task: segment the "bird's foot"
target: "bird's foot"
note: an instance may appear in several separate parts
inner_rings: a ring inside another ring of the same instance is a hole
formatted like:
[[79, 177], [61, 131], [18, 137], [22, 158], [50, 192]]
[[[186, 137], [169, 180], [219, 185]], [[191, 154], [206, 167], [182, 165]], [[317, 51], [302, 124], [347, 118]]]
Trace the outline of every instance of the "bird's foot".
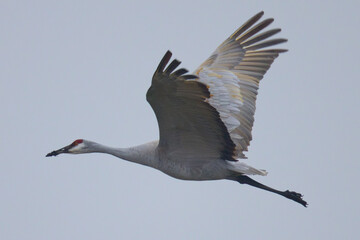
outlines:
[[303, 195], [299, 193], [292, 191], [286, 190], [284, 193], [284, 195], [285, 197], [295, 201], [301, 204], [305, 207], [307, 207], [307, 202], [302, 199]]

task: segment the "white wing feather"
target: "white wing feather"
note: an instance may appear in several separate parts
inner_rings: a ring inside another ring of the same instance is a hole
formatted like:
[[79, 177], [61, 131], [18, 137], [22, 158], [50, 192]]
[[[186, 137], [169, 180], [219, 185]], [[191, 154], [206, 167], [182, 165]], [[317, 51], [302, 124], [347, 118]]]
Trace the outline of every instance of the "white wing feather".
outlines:
[[210, 93], [210, 97], [207, 101], [211, 105], [219, 112], [221, 118], [228, 130], [232, 141], [236, 144], [235, 154], [237, 158], [246, 158], [243, 152], [247, 150], [252, 137], [251, 132], [254, 120], [255, 106], [257, 91], [259, 87], [259, 82], [270, 67], [275, 58], [282, 52], [287, 51], [283, 49], [272, 49], [258, 50], [260, 49], [287, 41], [286, 39], [277, 39], [262, 41], [281, 31], [278, 29], [274, 29], [258, 34], [257, 33], [269, 25], [274, 19], [267, 19], [252, 27], [250, 27], [262, 17], [263, 13], [262, 11], [250, 19], [219, 46], [215, 51], [194, 73], [199, 76], [199, 81], [207, 85]]

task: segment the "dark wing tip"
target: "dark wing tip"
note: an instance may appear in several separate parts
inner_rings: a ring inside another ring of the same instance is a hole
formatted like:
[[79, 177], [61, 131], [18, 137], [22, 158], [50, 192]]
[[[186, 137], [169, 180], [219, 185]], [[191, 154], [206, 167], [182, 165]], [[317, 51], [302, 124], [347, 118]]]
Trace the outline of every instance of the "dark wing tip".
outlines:
[[287, 49], [277, 49], [278, 53], [284, 53], [290, 51]]
[[182, 63], [178, 60], [176, 59], [172, 61], [168, 66], [165, 71], [165, 73], [170, 74]]
[[163, 57], [158, 66], [155, 73], [163, 72], [165, 68], [165, 67], [168, 63], [172, 55], [171, 51], [168, 50]]
[[253, 22], [253, 23], [258, 21], [264, 14], [264, 11], [261, 11], [259, 12], [249, 19], [248, 22]]
[[[169, 50], [168, 50], [163, 57], [158, 66], [154, 74], [154, 76], [159, 73], [161, 73], [174, 76], [175, 77], [180, 77], [184, 79], [195, 79], [199, 77], [195, 75], [183, 75], [188, 72], [188, 70], [184, 68], [181, 68], [173, 72], [181, 63], [182, 62], [176, 59], [175, 59], [167, 66], [171, 58], [172, 54]], [[165, 68], [166, 66], [166, 70]]]
[[248, 20], [240, 27], [229, 37], [231, 38], [236, 38], [241, 34], [243, 33], [259, 20], [264, 14], [264, 11], [262, 11], [256, 14]]
[[255, 26], [253, 27], [245, 33], [235, 39], [240, 42], [240, 43], [246, 40], [262, 30], [271, 24], [274, 20], [273, 18], [268, 18], [259, 23]]
[[180, 76], [188, 72], [188, 70], [184, 68], [181, 68], [177, 70], [172, 74], [176, 76]]
[[187, 75], [183, 75], [182, 77], [187, 80], [191, 79], [195, 79], [200, 78], [196, 75], [189, 74]]
[[279, 44], [287, 42], [288, 40], [283, 38], [279, 38], [277, 39], [273, 39], [265, 41], [263, 41], [259, 43], [245, 47], [246, 51], [262, 49], [263, 48], [270, 47]]

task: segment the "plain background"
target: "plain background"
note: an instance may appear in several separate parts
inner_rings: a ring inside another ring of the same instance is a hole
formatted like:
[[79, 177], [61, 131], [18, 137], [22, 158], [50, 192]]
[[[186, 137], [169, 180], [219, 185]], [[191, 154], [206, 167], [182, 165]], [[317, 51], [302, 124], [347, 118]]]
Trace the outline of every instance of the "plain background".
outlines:
[[[360, 214], [359, 172], [360, 166], [358, 154], [359, 143], [360, 57], [359, 45], [360, 1], [91, 1], [11, 1], [1, 0], [0, 6], [0, 240], [33, 239], [236, 239], [358, 239]], [[182, 66], [192, 71], [227, 37], [246, 20], [261, 10], [265, 10], [265, 17], [274, 17], [275, 21], [270, 27], [282, 27], [282, 32], [277, 36], [287, 38], [289, 42], [280, 46], [290, 50], [278, 58], [261, 83], [257, 104], [253, 137], [246, 162], [269, 172], [268, 177], [255, 177], [261, 182], [283, 190], [290, 189], [303, 193], [309, 204], [307, 208], [279, 196], [233, 182], [225, 181], [192, 182], [173, 179], [158, 171], [101, 154], [77, 155], [61, 155], [55, 158], [45, 158], [46, 153], [64, 146], [81, 137], [112, 146], [126, 147], [158, 139], [157, 121], [145, 98], [152, 74], [164, 53], [169, 49], [183, 62]]]

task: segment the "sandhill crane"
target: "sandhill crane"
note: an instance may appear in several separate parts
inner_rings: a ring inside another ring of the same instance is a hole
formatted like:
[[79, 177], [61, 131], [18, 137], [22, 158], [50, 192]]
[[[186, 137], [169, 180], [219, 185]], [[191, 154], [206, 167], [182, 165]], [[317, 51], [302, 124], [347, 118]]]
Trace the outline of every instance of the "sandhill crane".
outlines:
[[47, 157], [65, 153], [77, 154], [94, 152], [111, 154], [122, 159], [152, 167], [161, 171], [175, 178], [186, 180], [212, 180], [225, 179], [232, 180], [278, 194], [301, 204], [306, 207], [307, 203], [302, 198], [301, 194], [291, 191], [280, 191], [264, 185], [252, 179], [248, 175], [267, 175], [265, 171], [250, 166], [238, 160], [246, 158], [243, 152], [247, 150], [252, 138], [251, 134], [254, 118], [256, 96], [260, 81], [274, 60], [279, 54], [288, 51], [284, 49], [272, 49], [266, 48], [288, 41], [281, 38], [265, 40], [282, 30], [274, 29], [258, 33], [273, 22], [272, 18], [264, 20], [254, 26], [262, 16], [262, 11], [251, 18], [240, 27], [215, 50], [212, 55], [191, 74], [187, 74], [187, 70], [183, 68], [175, 70], [181, 63], [175, 59], [168, 65], [172, 52], [167, 51], [158, 66], [153, 76], [151, 85], [145, 97], [155, 112], [159, 127], [160, 140], [128, 148], [113, 148], [80, 138], [67, 146], [46, 155]]

